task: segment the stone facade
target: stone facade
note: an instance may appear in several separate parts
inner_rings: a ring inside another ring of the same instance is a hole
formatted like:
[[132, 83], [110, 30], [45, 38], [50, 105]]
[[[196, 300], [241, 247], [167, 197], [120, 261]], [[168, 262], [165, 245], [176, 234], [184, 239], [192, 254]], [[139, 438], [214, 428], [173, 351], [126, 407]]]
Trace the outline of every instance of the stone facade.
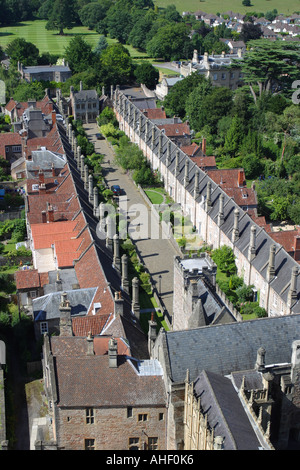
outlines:
[[80, 86], [80, 92], [75, 92], [71, 86], [70, 95], [70, 100], [71, 112], [74, 116], [74, 120], [79, 120], [83, 123], [89, 123], [96, 122], [96, 119], [99, 114], [99, 97], [96, 90], [83, 90], [81, 81]]
[[[265, 308], [269, 316], [286, 315], [293, 313], [300, 313], [300, 306], [298, 300], [300, 293], [297, 285], [298, 271], [298, 263], [287, 254], [281, 245], [275, 242], [265, 230], [256, 224], [248, 213], [241, 208], [222, 190], [221, 186], [212, 181], [205, 172], [198, 168], [196, 164], [172, 142], [148, 119], [140, 111], [118, 88], [115, 92], [114, 108], [120, 127], [133, 143], [137, 144], [148, 160], [153, 170], [159, 171], [166, 190], [176, 203], [180, 204], [184, 215], [189, 216], [200, 238], [215, 249], [223, 245], [231, 246], [237, 259], [238, 276], [242, 276], [247, 285], [253, 284], [260, 293], [259, 301], [261, 307]], [[276, 252], [271, 256], [274, 244]]]

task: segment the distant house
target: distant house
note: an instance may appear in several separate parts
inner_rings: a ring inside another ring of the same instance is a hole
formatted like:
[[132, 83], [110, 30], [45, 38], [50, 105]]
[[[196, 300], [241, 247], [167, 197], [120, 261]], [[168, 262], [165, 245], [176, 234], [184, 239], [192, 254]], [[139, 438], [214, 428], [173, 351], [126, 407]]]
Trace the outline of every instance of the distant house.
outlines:
[[163, 133], [179, 146], [183, 146], [190, 145], [191, 141], [191, 129], [190, 129], [188, 121], [187, 121], [183, 123], [182, 122], [178, 123], [166, 124], [158, 124], [157, 127], [162, 130]]
[[21, 136], [17, 133], [13, 133], [9, 132], [7, 133], [0, 133], [0, 156], [11, 163], [15, 161], [21, 157], [22, 153], [22, 143]]
[[[195, 72], [205, 76], [207, 79], [211, 79], [213, 85], [218, 86], [227, 87], [234, 90], [242, 84], [242, 75], [240, 67], [238, 65], [238, 61], [242, 60], [243, 55], [241, 49], [239, 49], [237, 54], [232, 53], [228, 54], [223, 53], [219, 55], [204, 53], [204, 55], [199, 55], [197, 50], [194, 50], [193, 58], [190, 62], [181, 64], [180, 72], [183, 77], [186, 77]], [[235, 63], [235, 68], [229, 68], [229, 67]]]
[[80, 88], [79, 92], [75, 92], [73, 87], [71, 87], [70, 94], [70, 103], [72, 115], [74, 116], [74, 120], [79, 120], [83, 123], [89, 123], [96, 122], [96, 119], [99, 114], [99, 98], [98, 94], [96, 90], [83, 90], [82, 86], [82, 82], [80, 82]]
[[163, 100], [168, 94], [170, 90], [177, 82], [182, 80], [184, 78], [180, 77], [175, 77], [173, 78], [163, 78], [161, 82], [157, 85], [155, 89], [155, 93], [157, 97], [159, 100]]
[[29, 66], [23, 66], [23, 64], [18, 63], [18, 70], [21, 75], [22, 79], [26, 80], [27, 82], [38, 81], [53, 81], [58, 83], [60, 82], [64, 82], [72, 76], [72, 72], [68, 65], [51, 65]]

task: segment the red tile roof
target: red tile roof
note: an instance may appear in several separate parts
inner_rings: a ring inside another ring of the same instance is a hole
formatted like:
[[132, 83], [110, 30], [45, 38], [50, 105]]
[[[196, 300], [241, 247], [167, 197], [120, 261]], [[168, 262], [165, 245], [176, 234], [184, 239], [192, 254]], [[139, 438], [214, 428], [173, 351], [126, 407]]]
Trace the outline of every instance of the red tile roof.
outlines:
[[40, 287], [41, 283], [39, 274], [37, 270], [27, 269], [29, 270], [22, 270], [24, 269], [16, 271], [15, 276], [17, 290], [36, 288]]
[[105, 313], [97, 315], [90, 315], [83, 317], [76, 317], [72, 318], [72, 328], [74, 336], [88, 336], [89, 332], [93, 336], [101, 334], [109, 319], [111, 315], [110, 313]]
[[150, 108], [148, 109], [144, 109], [143, 112], [147, 118], [151, 120], [160, 119], [164, 119], [166, 118], [166, 114], [163, 108]]
[[21, 136], [17, 133], [8, 132], [6, 133], [0, 133], [0, 155], [4, 158], [6, 158], [6, 152], [5, 147], [8, 146], [21, 145], [22, 143]]
[[212, 169], [217, 168], [216, 165], [216, 161], [214, 156], [196, 156], [194, 157], [190, 157], [193, 162], [200, 168], [204, 170], [207, 168]]
[[255, 191], [251, 188], [247, 188], [246, 183], [244, 171], [243, 169], [217, 169], [215, 170], [208, 170], [207, 173], [210, 178], [216, 183], [227, 193], [229, 197], [232, 197], [237, 204], [242, 207], [249, 206], [257, 206], [257, 199]]
[[188, 135], [190, 137], [191, 133], [189, 125], [185, 123], [173, 123], [175, 124], [170, 124], [158, 125], [157, 127], [160, 129], [164, 129], [166, 137], [167, 136], [172, 136], [172, 137]]

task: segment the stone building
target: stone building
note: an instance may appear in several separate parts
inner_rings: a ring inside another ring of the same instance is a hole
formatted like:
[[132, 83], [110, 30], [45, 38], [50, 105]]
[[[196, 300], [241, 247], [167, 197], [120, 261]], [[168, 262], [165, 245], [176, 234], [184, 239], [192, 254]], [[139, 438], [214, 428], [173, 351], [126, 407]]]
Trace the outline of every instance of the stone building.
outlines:
[[[148, 119], [144, 115], [122, 92], [117, 89], [114, 94], [114, 108], [120, 127], [133, 143], [137, 144], [149, 162], [153, 170], [158, 170], [166, 190], [176, 204], [180, 205], [184, 216], [189, 216], [199, 237], [214, 249], [224, 245], [231, 247], [234, 251], [239, 276], [243, 277], [245, 285], [254, 285], [259, 294], [260, 306], [266, 310], [269, 316], [286, 315], [293, 313], [300, 313], [300, 288], [298, 280], [298, 272], [299, 264], [261, 227], [257, 225], [248, 212], [243, 210], [228, 194], [203, 171], [173, 142], [152, 122]], [[200, 249], [198, 244], [193, 249]]]
[[28, 66], [24, 66], [20, 63], [18, 63], [18, 70], [22, 78], [28, 82], [37, 81], [53, 81], [58, 83], [60, 82], [64, 82], [72, 76], [71, 70], [67, 64], [57, 65], [50, 65]]
[[[159, 360], [164, 372], [165, 391], [169, 394], [167, 448], [180, 450], [195, 448], [199, 449], [205, 445], [207, 450], [217, 445], [221, 448], [250, 449], [276, 449], [299, 448], [299, 395], [299, 339], [300, 315], [291, 315], [279, 317], [212, 325], [187, 330], [169, 331], [160, 330], [151, 350], [151, 357]], [[210, 438], [204, 442], [203, 437], [196, 435], [201, 421], [201, 431], [210, 430]], [[249, 434], [249, 439], [245, 439], [245, 428]], [[191, 395], [196, 399], [191, 404]], [[207, 420], [203, 422], [203, 412]]]
[[45, 336], [43, 351], [43, 365], [45, 388], [52, 420], [52, 438], [58, 450], [166, 450], [165, 438], [167, 421], [166, 410], [166, 398], [160, 364], [155, 360], [137, 360], [127, 355], [126, 345], [121, 338], [105, 337], [67, 337], [62, 335], [58, 337]]
[[74, 117], [74, 120], [79, 120], [83, 123], [87, 123], [96, 122], [96, 119], [99, 114], [99, 98], [98, 93], [94, 90], [83, 90], [82, 86], [82, 82], [80, 82], [80, 90], [77, 92], [75, 92], [73, 87], [71, 87], [70, 92], [70, 103], [71, 113]]
[[205, 78], [210, 79], [214, 86], [220, 86], [229, 88], [233, 90], [239, 87], [242, 83], [242, 75], [241, 70], [236, 64], [234, 68], [228, 68], [242, 59], [242, 54], [240, 49], [237, 53], [224, 54], [218, 55], [205, 53], [201, 57], [196, 49], [191, 62], [181, 64], [180, 72], [183, 77], [186, 77], [194, 72], [196, 72], [205, 76]]
[[241, 320], [240, 316], [233, 307], [229, 308], [218, 295], [216, 291], [216, 284], [215, 280], [217, 267], [211, 259], [206, 253], [200, 253], [200, 255], [194, 255], [191, 259], [188, 255], [182, 258], [176, 257], [174, 263], [173, 313], [172, 326], [173, 330], [178, 330], [194, 328], [211, 324], [223, 323]]

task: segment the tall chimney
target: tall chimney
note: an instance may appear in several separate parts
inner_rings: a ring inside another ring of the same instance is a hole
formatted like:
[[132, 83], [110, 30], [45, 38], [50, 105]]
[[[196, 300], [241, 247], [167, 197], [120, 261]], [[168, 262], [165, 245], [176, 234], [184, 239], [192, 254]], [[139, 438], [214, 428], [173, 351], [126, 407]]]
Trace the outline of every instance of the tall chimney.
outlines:
[[176, 150], [175, 166], [175, 177], [177, 177], [179, 173], [179, 150]]
[[206, 138], [203, 138], [202, 141], [202, 147], [201, 149], [203, 154], [206, 155]]
[[119, 272], [121, 268], [120, 262], [119, 243], [119, 238], [118, 234], [115, 234], [113, 238], [114, 251], [113, 258], [113, 263], [115, 267]]
[[250, 243], [248, 253], [248, 258], [250, 262], [252, 262], [256, 255], [256, 228], [253, 224], [251, 227], [250, 238]]
[[111, 368], [116, 368], [118, 367], [117, 360], [117, 342], [114, 338], [110, 338], [108, 344], [108, 348], [109, 366]]
[[123, 315], [124, 307], [124, 301], [122, 297], [121, 292], [115, 292], [114, 301], [114, 311], [116, 318], [117, 316], [121, 316]]
[[195, 176], [194, 193], [194, 199], [198, 199], [197, 198], [199, 195], [199, 173], [200, 172], [196, 171]]
[[269, 263], [267, 271], [267, 281], [270, 282], [275, 276], [275, 255], [276, 247], [274, 244], [270, 246], [269, 261]]
[[157, 337], [157, 324], [154, 319], [154, 312], [151, 313], [151, 318], [149, 321], [148, 340], [148, 348], [149, 356], [151, 357], [154, 344]]
[[89, 178], [88, 184], [89, 190], [89, 202], [92, 203], [93, 203], [93, 177], [90, 173]]
[[185, 167], [184, 180], [184, 186], [186, 187], [189, 183], [189, 161], [187, 156], [185, 163]]
[[84, 169], [85, 161], [84, 163], [85, 158], [84, 155], [81, 155], [80, 160], [80, 169], [81, 177], [83, 180], [84, 176]]
[[56, 123], [56, 113], [53, 109], [52, 111], [52, 125], [54, 126]]
[[72, 336], [72, 327], [71, 312], [71, 308], [69, 300], [67, 298], [67, 294], [65, 291], [61, 296], [61, 300], [59, 308], [60, 314], [60, 336]]
[[50, 203], [48, 206], [48, 219], [49, 223], [55, 222], [54, 221], [54, 210], [52, 205]]
[[288, 294], [288, 298], [287, 303], [289, 307], [291, 307], [293, 303], [297, 301], [297, 285], [298, 267], [296, 266], [294, 266], [292, 270], [291, 281], [290, 288]]
[[244, 170], [239, 169], [238, 172], [238, 186], [241, 187], [243, 186], [245, 179], [245, 177]]
[[87, 192], [88, 191], [89, 177], [89, 170], [88, 165], [85, 165], [84, 168], [84, 188]]
[[232, 234], [232, 242], [235, 243], [239, 238], [239, 210], [236, 208], [234, 211], [234, 224]]
[[219, 203], [218, 221], [218, 226], [221, 226], [223, 224], [224, 220], [224, 194], [222, 193], [220, 194]]
[[123, 290], [127, 293], [129, 293], [129, 289], [128, 272], [128, 258], [126, 254], [124, 254], [121, 259], [122, 267], [122, 272], [121, 285]]
[[94, 355], [94, 341], [92, 335], [91, 336], [91, 331], [88, 332], [87, 341], [87, 355], [91, 356]]
[[168, 140], [167, 145], [167, 149], [166, 164], [167, 168], [170, 164], [171, 160], [170, 161], [171, 157], [171, 142], [172, 141]]
[[39, 180], [39, 185], [43, 184], [45, 183], [45, 179], [44, 172], [43, 173], [42, 169], [40, 169], [38, 174]]
[[94, 187], [93, 192], [93, 214], [96, 218], [97, 217], [98, 203], [98, 191], [97, 187]]
[[211, 207], [212, 206], [211, 199], [211, 182], [209, 181], [207, 182], [207, 186], [206, 203], [206, 211], [208, 211]]
[[132, 311], [137, 318], [139, 319], [140, 318], [140, 314], [139, 295], [139, 281], [137, 277], [134, 277], [132, 281]]
[[256, 361], [255, 368], [257, 371], [262, 372], [265, 368], [265, 356], [266, 352], [264, 348], [262, 347], [260, 347], [257, 352], [257, 357]]

